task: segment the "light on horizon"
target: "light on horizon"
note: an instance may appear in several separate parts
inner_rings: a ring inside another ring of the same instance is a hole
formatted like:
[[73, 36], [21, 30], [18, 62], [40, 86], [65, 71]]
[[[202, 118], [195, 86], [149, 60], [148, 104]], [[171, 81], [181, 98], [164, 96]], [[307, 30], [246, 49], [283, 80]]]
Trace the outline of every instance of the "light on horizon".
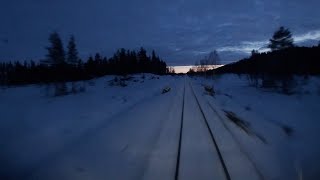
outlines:
[[[172, 67], [174, 69], [175, 73], [186, 73], [191, 69], [189, 68], [197, 67], [194, 65], [190, 65], [186, 66], [169, 66]], [[224, 65], [209, 65], [211, 66], [207, 69], [214, 69], [222, 66]]]

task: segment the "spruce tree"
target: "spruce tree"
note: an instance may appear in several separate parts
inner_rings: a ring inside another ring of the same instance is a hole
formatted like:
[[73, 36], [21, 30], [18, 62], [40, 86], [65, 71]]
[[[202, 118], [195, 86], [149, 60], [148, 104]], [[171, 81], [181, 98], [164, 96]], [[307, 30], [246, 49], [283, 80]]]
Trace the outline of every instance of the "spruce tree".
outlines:
[[76, 45], [74, 36], [71, 36], [68, 44], [67, 60], [68, 64], [69, 64], [73, 67], [76, 67], [79, 61], [78, 54], [78, 52], [76, 48]]
[[139, 53], [138, 51], [138, 56], [140, 68], [141, 73], [142, 72], [146, 72], [148, 64], [148, 59], [146, 51], [143, 47], [141, 47]]
[[218, 65], [222, 62], [219, 61], [221, 61], [218, 53], [215, 49], [214, 51], [210, 53], [207, 60], [208, 60], [207, 63], [208, 61], [208, 65]]
[[48, 52], [46, 61], [49, 65], [54, 66], [60, 66], [64, 64], [65, 64], [65, 52], [63, 46], [63, 44], [58, 33], [56, 32], [54, 32], [50, 35], [49, 40], [49, 41], [51, 45], [50, 47], [47, 47]]
[[268, 46], [272, 51], [277, 50], [285, 49], [286, 48], [292, 47], [294, 46], [293, 43], [294, 40], [293, 40], [291, 32], [289, 31], [290, 30], [281, 26], [274, 34]]
[[157, 61], [157, 59], [155, 51], [153, 49], [151, 59], [153, 62]]

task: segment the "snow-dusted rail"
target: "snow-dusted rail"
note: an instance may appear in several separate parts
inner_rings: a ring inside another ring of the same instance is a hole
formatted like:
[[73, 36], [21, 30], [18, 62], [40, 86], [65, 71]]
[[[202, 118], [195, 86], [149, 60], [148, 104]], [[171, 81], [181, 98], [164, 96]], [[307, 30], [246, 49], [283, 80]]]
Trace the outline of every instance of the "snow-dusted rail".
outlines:
[[176, 163], [175, 178], [175, 180], [177, 180], [179, 175], [179, 171], [180, 159], [181, 148], [182, 138], [183, 120], [184, 109], [185, 93], [185, 81], [184, 83], [183, 94], [182, 103], [181, 120], [180, 122], [179, 137], [178, 150]]
[[225, 161], [223, 157], [219, 147], [217, 143], [216, 139], [209, 125], [208, 121], [200, 104], [198, 99], [190, 82], [188, 82], [189, 85], [193, 95], [196, 100], [198, 107], [201, 112], [202, 116], [208, 131], [209, 131], [210, 135], [211, 138], [213, 143], [214, 143], [215, 147], [217, 153], [225, 174], [225, 176], [227, 180], [231, 180], [229, 172], [226, 166]]
[[264, 180], [265, 178], [263, 174], [260, 169], [259, 169], [257, 164], [255, 163], [253, 159], [250, 155], [244, 148], [240, 141], [236, 138], [236, 136], [232, 131], [227, 125], [224, 121], [222, 117], [219, 113], [207, 99], [206, 102], [210, 108], [217, 116], [217, 118], [221, 123], [227, 132], [229, 132], [229, 133], [234, 141], [237, 145], [239, 149], [239, 150], [248, 160], [252, 165], [254, 170], [261, 180]]
[[262, 180], [267, 179], [262, 171], [264, 167], [258, 167], [255, 161], [251, 156], [249, 152], [246, 151], [236, 137], [233, 131], [227, 125], [223, 116], [217, 109], [219, 109], [218, 107], [214, 107], [208, 100], [207, 98], [202, 98], [199, 95], [199, 89], [193, 87], [193, 85], [189, 82], [190, 89], [192, 90], [192, 94], [196, 101], [197, 106], [200, 110], [206, 126], [209, 131], [218, 153], [224, 170], [226, 174], [228, 179], [251, 179]]
[[206, 117], [195, 93], [191, 85], [188, 81], [185, 81], [184, 85], [182, 109], [181, 119], [179, 131], [179, 141], [176, 165], [175, 175], [175, 179], [192, 179], [196, 178], [201, 179], [222, 179], [231, 180], [230, 175], [220, 150], [213, 133], [209, 125]]

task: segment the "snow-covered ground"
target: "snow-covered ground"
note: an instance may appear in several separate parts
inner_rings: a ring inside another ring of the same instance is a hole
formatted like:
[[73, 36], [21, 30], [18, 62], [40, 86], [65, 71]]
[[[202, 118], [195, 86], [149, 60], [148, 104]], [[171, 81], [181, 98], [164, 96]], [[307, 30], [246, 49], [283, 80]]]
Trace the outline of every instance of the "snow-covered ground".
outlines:
[[[0, 89], [0, 179], [176, 179], [227, 179], [226, 170], [231, 179], [316, 179], [320, 176], [318, 163], [320, 159], [320, 144], [317, 140], [320, 134], [319, 110], [320, 90], [320, 80], [314, 77], [298, 89], [298, 93], [289, 96], [275, 92], [258, 89], [248, 86], [246, 79], [233, 75], [225, 75], [213, 79], [193, 78], [178, 76], [159, 76], [146, 74], [144, 80], [140, 74], [128, 81], [125, 87], [109, 85], [114, 76], [106, 76], [87, 83], [85, 92], [57, 97], [48, 97], [44, 86], [31, 86]], [[203, 85], [214, 85], [217, 95], [211, 96], [205, 92]], [[164, 87], [172, 88], [168, 93], [161, 94]]]
[[[43, 165], [47, 161], [53, 158], [63, 151], [72, 147], [76, 142], [93, 134], [118, 119], [118, 117], [133, 109], [140, 104], [161, 96], [162, 88], [166, 86], [175, 86], [175, 77], [167, 76], [146, 75], [145, 79], [142, 79], [142, 75], [135, 75], [134, 79], [128, 82], [128, 86], [124, 87], [116, 86], [110, 86], [109, 81], [113, 79], [113, 76], [108, 76], [91, 81], [90, 85], [86, 85], [86, 92], [58, 97], [50, 97], [46, 96], [46, 87], [32, 86], [3, 89], [0, 94], [0, 162], [1, 167], [0, 171], [1, 177], [24, 177], [29, 173]], [[140, 117], [131, 117], [133, 123]]]
[[[229, 128], [242, 149], [246, 152], [266, 179], [318, 179], [320, 176], [320, 141], [318, 140], [320, 133], [320, 123], [319, 119], [320, 115], [320, 77], [312, 77], [306, 82], [303, 78], [297, 77], [296, 78], [299, 85], [294, 89], [295, 94], [289, 95], [282, 94], [273, 90], [258, 89], [250, 86], [245, 77], [241, 77], [234, 75], [223, 75], [210, 80], [196, 77], [193, 81], [199, 92], [204, 91], [203, 84], [207, 85], [214, 86], [216, 93], [214, 97], [201, 93], [206, 100], [209, 106], [212, 106], [222, 118], [223, 123]], [[226, 112], [232, 113], [239, 118], [244, 121], [247, 127], [242, 128], [228, 118]]]

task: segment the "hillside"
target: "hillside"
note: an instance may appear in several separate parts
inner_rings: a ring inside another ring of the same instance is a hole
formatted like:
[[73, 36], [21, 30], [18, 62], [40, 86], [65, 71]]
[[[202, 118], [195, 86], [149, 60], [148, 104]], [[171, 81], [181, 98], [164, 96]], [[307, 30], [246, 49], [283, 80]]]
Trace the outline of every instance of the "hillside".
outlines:
[[313, 74], [320, 74], [320, 46], [315, 47], [294, 47], [276, 51], [263, 53], [257, 53], [248, 58], [243, 59], [234, 63], [228, 64], [213, 71], [219, 74], [226, 73], [249, 74], [279, 74], [277, 75], [286, 74], [306, 74], [304, 75]]

